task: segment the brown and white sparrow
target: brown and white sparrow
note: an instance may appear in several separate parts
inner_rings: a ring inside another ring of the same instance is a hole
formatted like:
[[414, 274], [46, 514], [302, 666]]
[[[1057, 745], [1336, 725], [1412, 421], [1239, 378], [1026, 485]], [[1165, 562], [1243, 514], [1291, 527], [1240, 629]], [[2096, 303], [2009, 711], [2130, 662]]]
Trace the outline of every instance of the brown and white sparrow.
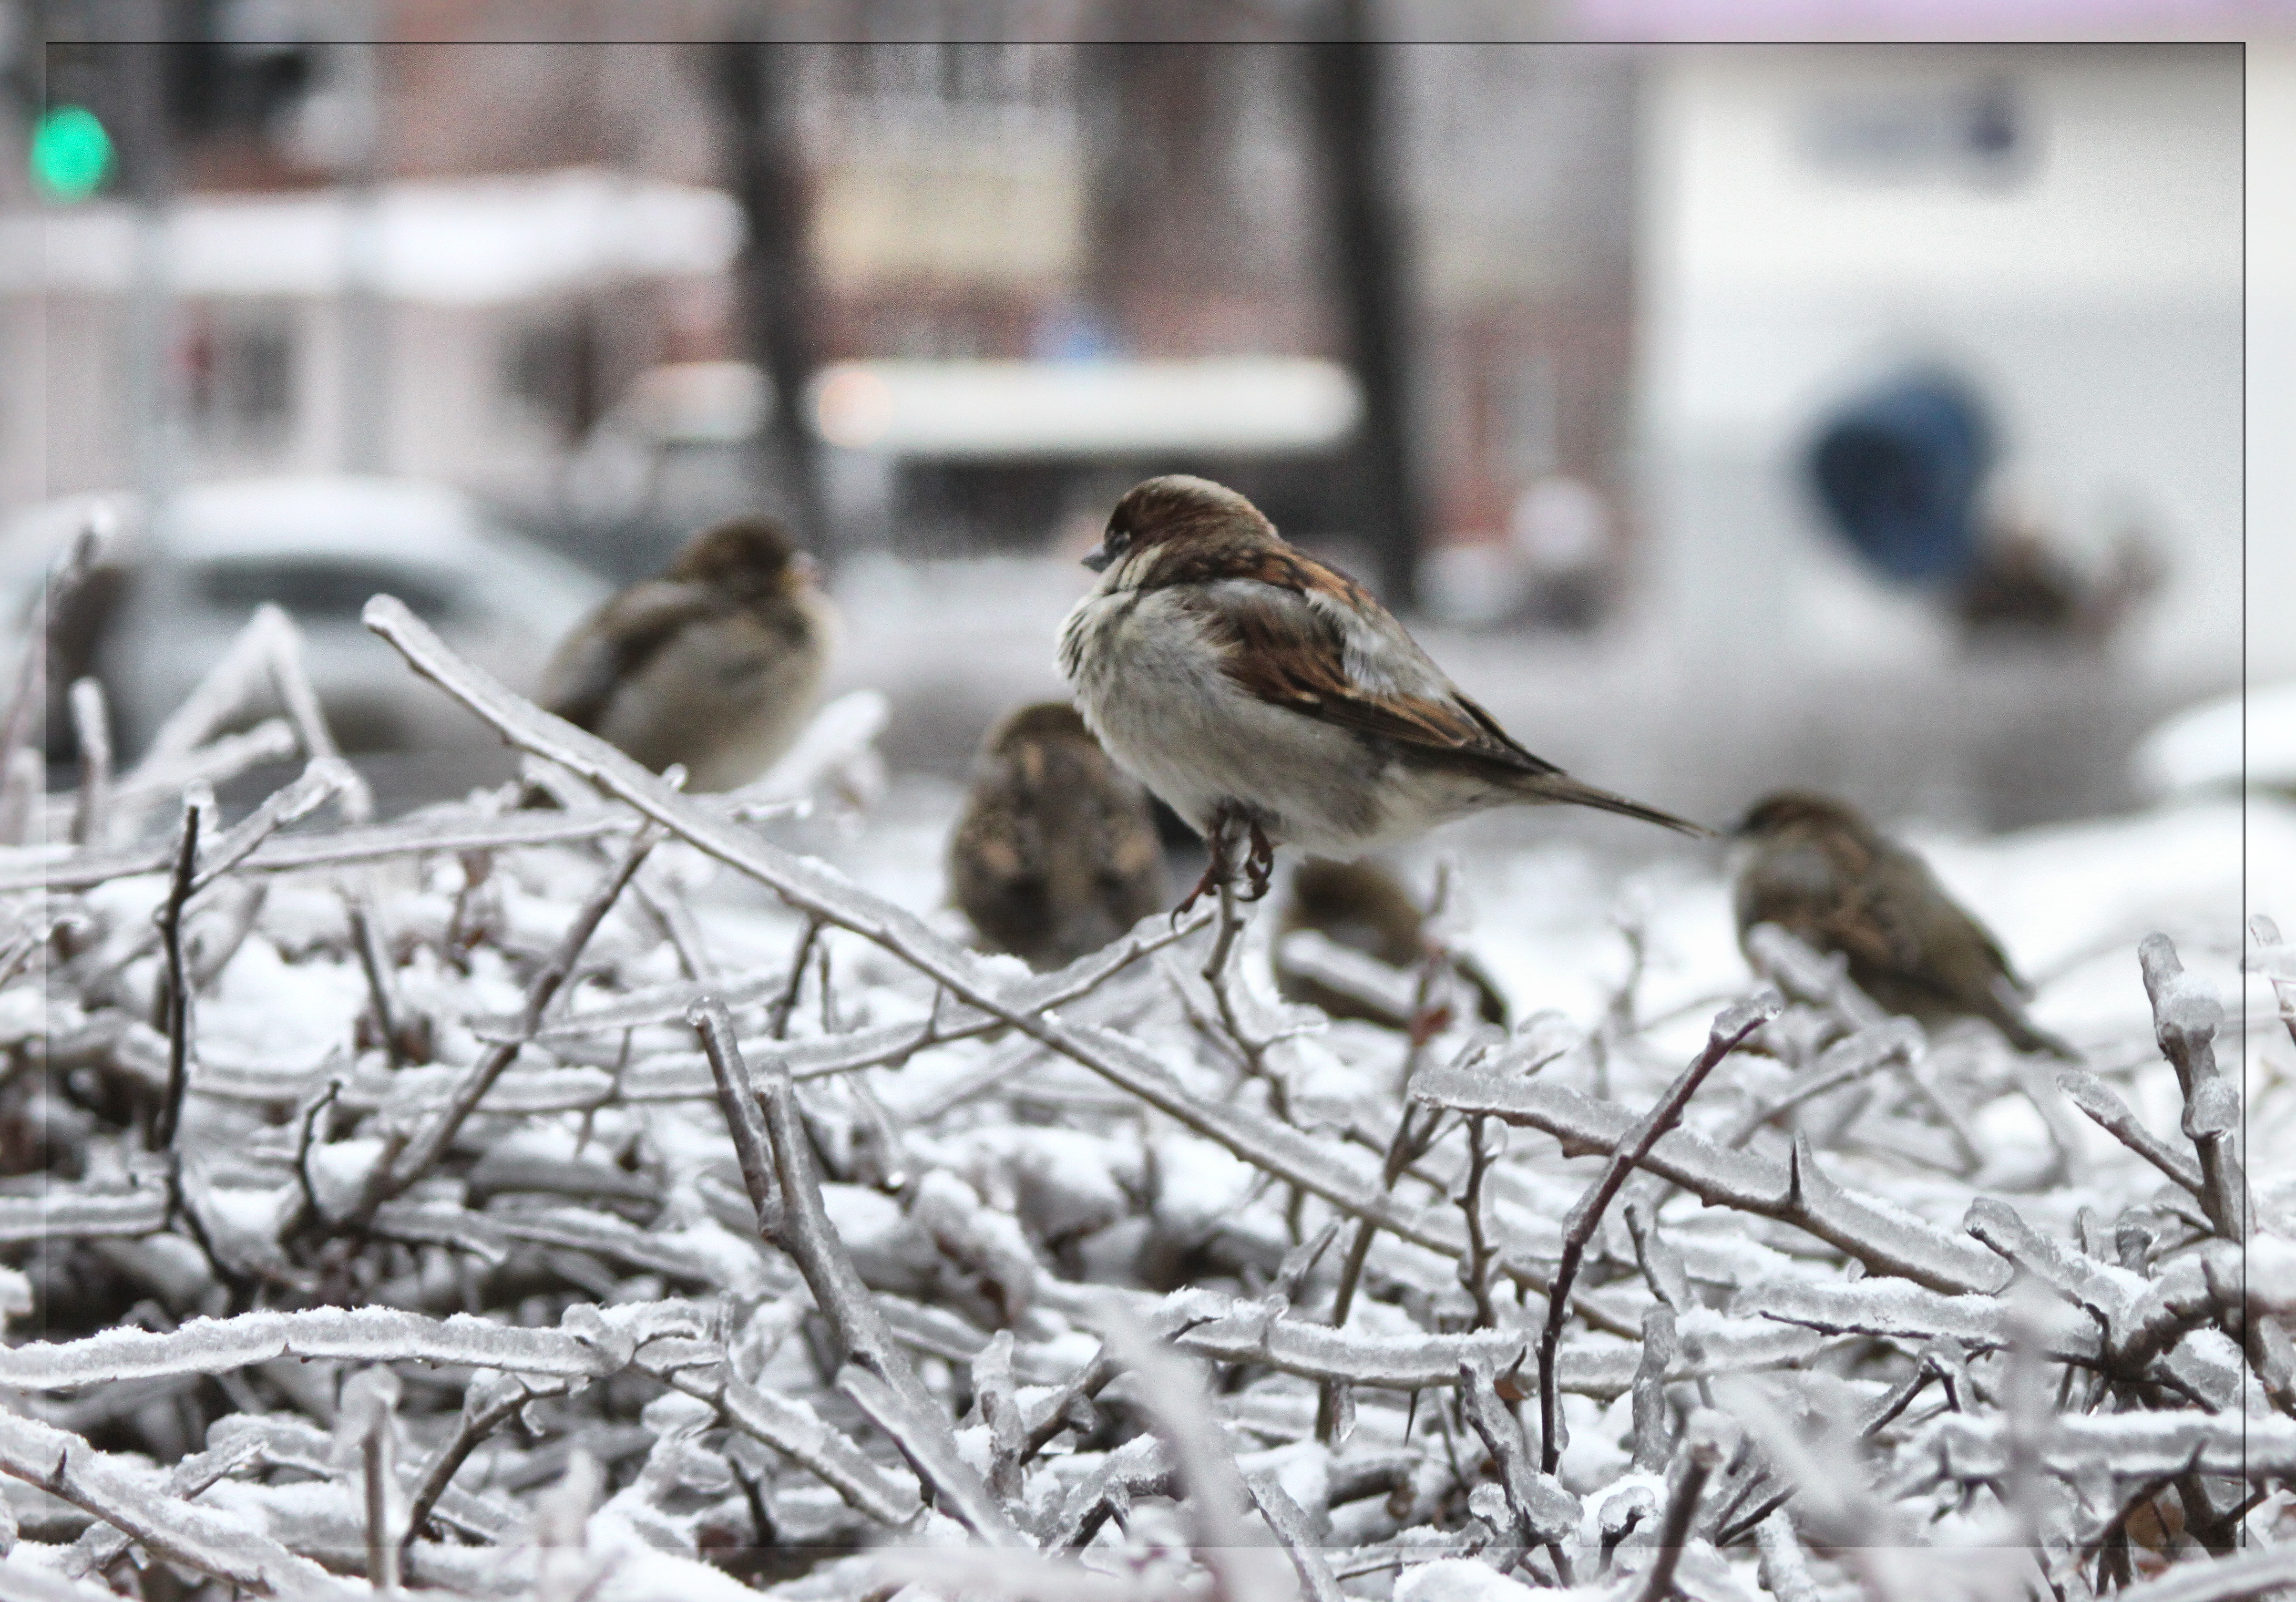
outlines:
[[1384, 607], [1350, 578], [1290, 545], [1243, 495], [1200, 478], [1168, 475], [1138, 484], [1119, 502], [1087, 565], [1103, 576], [1064, 623], [1059, 657], [1083, 715], [1109, 752], [1208, 839], [1212, 862], [1193, 896], [1232, 876], [1235, 849], [1248, 837], [1251, 892], [1264, 895], [1275, 846], [1347, 859], [1473, 813], [1512, 804], [1576, 803], [1699, 834], [1708, 832], [1671, 814], [1582, 782], [1525, 749], [1448, 680]]
[[1734, 907], [1742, 945], [1758, 924], [1775, 923], [1814, 949], [1847, 957], [1849, 978], [1883, 1009], [1932, 1025], [1967, 1016], [1987, 1019], [2017, 1049], [2078, 1058], [2072, 1047], [2031, 1025], [2021, 1004], [2030, 993], [1991, 932], [1951, 898], [1920, 857], [1883, 836], [1855, 809], [1830, 797], [1786, 790], [1757, 802], [1734, 833], [1748, 846], [1737, 873]]
[[[1315, 1005], [1332, 1018], [1360, 1019], [1398, 1028], [1408, 1027], [1412, 1020], [1288, 966], [1281, 936], [1307, 929], [1399, 970], [1414, 969], [1427, 958], [1426, 913], [1407, 887], [1391, 872], [1374, 861], [1339, 862], [1317, 856], [1302, 859], [1291, 875], [1288, 898], [1282, 909], [1274, 966], [1278, 990], [1285, 1000]], [[1448, 963], [1473, 992], [1477, 1012], [1484, 1021], [1506, 1026], [1507, 1005], [1490, 978], [1471, 955], [1453, 953]]]
[[1038, 968], [1056, 967], [1104, 946], [1163, 905], [1168, 893], [1160, 846], [1144, 790], [1112, 764], [1072, 707], [1062, 701], [1019, 707], [991, 728], [978, 756], [964, 807], [949, 844], [948, 871], [953, 896], [990, 948], [1013, 952]]
[[569, 634], [545, 670], [537, 700], [545, 708], [611, 743], [651, 769], [682, 764], [693, 790], [726, 790], [755, 779], [793, 743], [813, 707], [837, 631], [836, 610], [813, 583], [813, 566], [775, 521], [755, 516], [722, 522], [694, 535], [662, 575], [624, 589]]

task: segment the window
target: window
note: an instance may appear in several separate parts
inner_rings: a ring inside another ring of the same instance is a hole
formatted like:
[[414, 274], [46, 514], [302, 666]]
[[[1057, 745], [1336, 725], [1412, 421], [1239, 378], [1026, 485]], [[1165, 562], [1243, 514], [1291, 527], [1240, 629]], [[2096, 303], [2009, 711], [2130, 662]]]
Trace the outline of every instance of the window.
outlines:
[[185, 404], [195, 429], [210, 444], [234, 448], [263, 447], [278, 444], [293, 421], [295, 345], [292, 318], [285, 307], [209, 307], [192, 312], [183, 347]]
[[197, 574], [196, 585], [202, 601], [220, 610], [242, 613], [265, 602], [275, 603], [300, 620], [310, 622], [356, 619], [368, 599], [380, 592], [393, 594], [425, 620], [439, 622], [456, 611], [455, 599], [445, 576], [380, 562], [302, 557], [233, 559], [207, 564]]

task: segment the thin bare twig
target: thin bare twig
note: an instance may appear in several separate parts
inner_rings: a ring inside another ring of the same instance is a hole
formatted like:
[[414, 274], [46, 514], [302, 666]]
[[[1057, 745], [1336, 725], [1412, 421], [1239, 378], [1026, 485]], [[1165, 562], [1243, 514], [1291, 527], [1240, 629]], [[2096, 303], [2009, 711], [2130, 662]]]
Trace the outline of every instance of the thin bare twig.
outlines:
[[462, 1126], [538, 1026], [549, 1003], [573, 972], [583, 949], [661, 836], [659, 828], [643, 828], [627, 846], [622, 857], [580, 908], [552, 956], [530, 981], [521, 1015], [521, 1038], [490, 1046], [467, 1071], [434, 1119], [406, 1146], [402, 1162], [390, 1153], [375, 1166], [348, 1222], [363, 1228], [379, 1207], [413, 1186], [443, 1157]]
[[149, 1132], [149, 1148], [157, 1151], [172, 1149], [187, 1088], [188, 1068], [190, 990], [184, 957], [182, 924], [185, 903], [192, 893], [198, 855], [201, 809], [195, 798], [187, 801], [170, 890], [156, 918], [164, 954], [165, 976], [161, 1010], [162, 1025], [168, 1040], [168, 1078], [164, 1099]]
[[808, 916], [790, 964], [786, 983], [767, 1010], [767, 1034], [775, 1041], [787, 1039], [791, 1020], [800, 997], [804, 977], [824, 926], [820, 916]]
[[1775, 994], [1766, 994], [1725, 1009], [1714, 1021], [1706, 1047], [1614, 1149], [1601, 1175], [1582, 1196], [1563, 1222], [1562, 1253], [1538, 1346], [1542, 1469], [1553, 1474], [1562, 1450], [1559, 1408], [1554, 1382], [1555, 1353], [1569, 1310], [1568, 1294], [1584, 1253], [1609, 1203], [1661, 1135], [1672, 1127], [1703, 1080], [1741, 1042], [1782, 1009]]
[[1693, 1413], [1685, 1429], [1682, 1459], [1669, 1494], [1652, 1564], [1644, 1574], [1637, 1602], [1665, 1602], [1673, 1591], [1673, 1577], [1708, 1478], [1725, 1459], [1734, 1426], [1726, 1417], [1703, 1408]]
[[371, 916], [362, 899], [347, 903], [347, 916], [355, 948], [368, 990], [370, 1005], [390, 1067], [395, 1069], [404, 1066], [404, 1056], [388, 974], [388, 961]]
[[482, 1376], [468, 1387], [455, 1432], [429, 1460], [408, 1506], [406, 1525], [400, 1542], [402, 1551], [412, 1547], [426, 1530], [432, 1511], [467, 1458], [483, 1441], [534, 1398], [536, 1393], [514, 1377], [505, 1375], [490, 1384]]
[[718, 1094], [745, 1186], [755, 1211], [761, 1238], [775, 1242], [783, 1227], [783, 1207], [775, 1175], [775, 1159], [756, 1094], [742, 1060], [732, 1018], [721, 1002], [710, 999], [694, 1004], [688, 1018], [701, 1040], [716, 1081]]

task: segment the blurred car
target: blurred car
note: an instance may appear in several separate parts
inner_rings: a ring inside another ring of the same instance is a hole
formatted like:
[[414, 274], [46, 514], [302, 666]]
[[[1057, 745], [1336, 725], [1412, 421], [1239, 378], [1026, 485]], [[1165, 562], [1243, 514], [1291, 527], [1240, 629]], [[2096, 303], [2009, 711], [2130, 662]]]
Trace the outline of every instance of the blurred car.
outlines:
[[519, 691], [530, 689], [562, 634], [605, 596], [604, 582], [564, 558], [496, 526], [471, 498], [439, 484], [381, 478], [316, 477], [250, 479], [187, 486], [152, 520], [133, 494], [74, 496], [33, 508], [0, 533], [0, 614], [20, 639], [46, 571], [99, 505], [115, 520], [79, 601], [52, 620], [53, 663], [48, 740], [53, 754], [70, 750], [62, 693], [71, 678], [92, 674], [105, 684], [118, 753], [129, 761], [223, 655], [259, 603], [276, 602], [305, 633], [307, 670], [336, 737], [346, 751], [384, 751], [491, 743], [495, 736], [361, 626], [360, 609], [376, 593], [396, 594], [461, 653]]

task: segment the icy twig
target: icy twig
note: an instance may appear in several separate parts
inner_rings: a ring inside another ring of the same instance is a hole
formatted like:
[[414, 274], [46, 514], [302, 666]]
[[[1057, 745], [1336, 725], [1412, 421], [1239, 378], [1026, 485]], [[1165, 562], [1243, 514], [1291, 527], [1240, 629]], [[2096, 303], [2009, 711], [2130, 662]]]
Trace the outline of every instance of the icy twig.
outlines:
[[621, 858], [581, 906], [554, 952], [529, 983], [519, 1039], [490, 1046], [466, 1072], [437, 1116], [406, 1145], [403, 1159], [377, 1164], [348, 1222], [355, 1227], [372, 1220], [376, 1209], [417, 1182], [444, 1157], [458, 1132], [537, 1027], [550, 1002], [571, 975], [589, 939], [662, 835], [659, 829], [643, 828], [629, 843]]
[[88, 1193], [55, 1184], [43, 1195], [32, 1197], [0, 1197], [0, 1246], [53, 1240], [143, 1237], [165, 1229], [169, 1211], [169, 1199], [163, 1187], [144, 1185], [125, 1192]]
[[[461, 853], [585, 842], [631, 833], [644, 826], [645, 820], [625, 810], [603, 808], [583, 813], [517, 813], [496, 818], [458, 814], [421, 816], [385, 825], [363, 825], [266, 839], [237, 867], [247, 873], [290, 872], [384, 861], [393, 857], [435, 853]], [[0, 870], [0, 895], [35, 888], [82, 890], [111, 879], [164, 870], [174, 859], [172, 848], [147, 848], [100, 855], [82, 854], [34, 869]], [[723, 797], [699, 797], [707, 805]]]
[[2140, 944], [2139, 959], [2146, 990], [2152, 1005], [2157, 1043], [2176, 1071], [2185, 1102], [2182, 1130], [2197, 1149], [2202, 1180], [2202, 1206], [2219, 1234], [2236, 1241], [2247, 1238], [2246, 1183], [2232, 1148], [2242, 1114], [2238, 1089], [2218, 1074], [2213, 1042], [2223, 1019], [2223, 1006], [2185, 975], [2172, 942], [2165, 935], [2154, 934]]
[[1551, 1474], [1556, 1467], [1562, 1444], [1554, 1382], [1556, 1352], [1569, 1310], [1568, 1294], [1580, 1261], [1610, 1201], [1660, 1138], [1677, 1122], [1693, 1094], [1710, 1072], [1750, 1034], [1779, 1011], [1782, 1004], [1775, 995], [1765, 995], [1725, 1009], [1713, 1022], [1706, 1047], [1645, 1115], [1617, 1143], [1603, 1173], [1577, 1202], [1564, 1221], [1561, 1255], [1538, 1345], [1542, 1470]]
[[1088, 1544], [1110, 1518], [1120, 1516], [1128, 1510], [1134, 1499], [1145, 1495], [1171, 1496], [1177, 1493], [1176, 1475], [1160, 1440], [1152, 1434], [1142, 1434], [1105, 1456], [1097, 1467], [1070, 1492], [1046, 1544], [1051, 1549], [1075, 1552]]
[[[1734, 1299], [1734, 1309], [1749, 1315], [1801, 1325], [1835, 1335], [1854, 1333], [1918, 1342], [1948, 1339], [1980, 1350], [2005, 1350], [2015, 1337], [2008, 1309], [1997, 1294], [1943, 1295], [1899, 1279], [1871, 1276], [1852, 1283], [1803, 1279], [1767, 1279], [1742, 1287]], [[2054, 1309], [2042, 1335], [2053, 1361], [2095, 1364], [2103, 1353], [2104, 1342], [2093, 1318], [2070, 1308]]]
[[717, 1092], [743, 1181], [753, 1206], [760, 1237], [773, 1243], [783, 1227], [783, 1206], [776, 1182], [775, 1158], [755, 1091], [742, 1060], [732, 1019], [723, 1004], [713, 1000], [698, 1002], [689, 1010], [689, 1019], [702, 1041], [717, 1084]]
[[[990, 1545], [1027, 1545], [986, 1484], [961, 1457], [948, 1422], [917, 1377], [827, 1216], [801, 1108], [785, 1065], [769, 1058], [755, 1075], [745, 1067], [723, 1009], [696, 1009], [721, 1084], [721, 1099], [764, 1233], [796, 1263], [848, 1361], [838, 1385], [895, 1441], [917, 1473], [954, 1516]], [[762, 1100], [762, 1129], [750, 1120]], [[755, 1100], [742, 1093], [743, 1086], [756, 1086]], [[769, 1153], [771, 1175], [758, 1171]]]
[[[1523, 1330], [1484, 1330], [1413, 1336], [1371, 1336], [1294, 1318], [1271, 1318], [1260, 1304], [1235, 1303], [1225, 1315], [1193, 1326], [1174, 1338], [1180, 1347], [1225, 1363], [1264, 1366], [1313, 1380], [1343, 1383], [1365, 1388], [1413, 1391], [1453, 1385], [1462, 1362], [1476, 1362], [1497, 1373], [1513, 1373], [1528, 1361], [1531, 1336]], [[1685, 1332], [1697, 1340], [1668, 1370], [1670, 1380], [1805, 1363], [1816, 1349], [1816, 1337], [1763, 1319], [1733, 1318], [1699, 1308], [1683, 1317]], [[1607, 1401], [1630, 1389], [1637, 1364], [1636, 1347], [1620, 1342], [1564, 1345], [1556, 1366], [1559, 1389]]]
[[[2283, 1024], [2292, 1042], [2296, 1042], [2296, 977], [2275, 965], [2267, 969]], [[2265, 914], [2258, 913], [2250, 918], [2250, 931], [2258, 946], [2280, 956], [2281, 933], [2276, 920]]]
[[2204, 1181], [2198, 1165], [2152, 1133], [2117, 1094], [2095, 1075], [2081, 1068], [2061, 1068], [2056, 1076], [2057, 1086], [2075, 1106], [2130, 1149], [2197, 1198], [2204, 1195]]
[[[292, 756], [299, 748], [294, 732], [283, 718], [268, 718], [246, 731], [220, 737], [180, 756], [154, 763], [148, 759], [128, 772], [116, 777], [111, 789], [109, 837], [115, 840], [134, 838], [144, 812], [154, 804], [176, 797], [187, 786], [202, 783], [218, 787], [258, 766]], [[80, 888], [129, 873], [162, 870], [171, 858], [166, 848], [116, 849], [101, 854], [83, 850], [51, 862], [40, 877], [29, 877], [25, 870], [13, 868], [0, 877], [0, 891], [31, 887]], [[78, 810], [79, 797], [68, 793], [49, 798], [53, 806]]]
[[[2037, 1467], [2068, 1479], [2103, 1472], [2123, 1479], [2177, 1476], [2189, 1473], [2264, 1481], [2296, 1474], [2296, 1420], [2270, 1415], [2245, 1418], [2236, 1413], [2210, 1413], [2190, 1409], [2104, 1414], [2059, 1414], [2033, 1449]], [[1908, 1462], [1928, 1462], [1938, 1477], [1964, 1482], [1997, 1480], [2010, 1473], [2013, 1446], [2012, 1425], [2001, 1416], [1949, 1411], [1926, 1425], [1906, 1454]]]
[[257, 1312], [220, 1320], [193, 1319], [164, 1334], [130, 1327], [115, 1328], [78, 1340], [0, 1347], [0, 1386], [28, 1390], [55, 1390], [152, 1376], [221, 1373], [282, 1359], [409, 1362], [499, 1369], [515, 1373], [597, 1378], [617, 1372], [632, 1360], [621, 1343], [691, 1331], [696, 1315], [678, 1303], [632, 1304], [603, 1312], [579, 1304], [570, 1308], [557, 1328], [522, 1328], [463, 1313], [440, 1320], [400, 1309], [377, 1306], [312, 1308], [292, 1312]]
[[408, 1504], [406, 1526], [401, 1541], [402, 1552], [427, 1533], [431, 1514], [467, 1457], [500, 1426], [517, 1415], [525, 1405], [547, 1391], [530, 1387], [518, 1377], [490, 1370], [475, 1375], [466, 1388], [455, 1434], [440, 1446], [426, 1464]]
[[889, 1477], [850, 1438], [825, 1422], [802, 1400], [749, 1384], [734, 1374], [722, 1350], [703, 1343], [657, 1342], [642, 1353], [639, 1364], [684, 1392], [717, 1406], [728, 1423], [816, 1475], [857, 1511], [890, 1527], [900, 1528], [914, 1520], [921, 1507], [914, 1492]]
[[1685, 1428], [1681, 1458], [1657, 1540], [1655, 1556], [1644, 1578], [1637, 1602], [1663, 1602], [1673, 1591], [1673, 1577], [1707, 1481], [1727, 1457], [1734, 1426], [1727, 1418], [1705, 1408], [1693, 1412]]
[[1757, 926], [1746, 935], [1746, 944], [1755, 969], [1792, 1000], [1829, 1010], [1852, 1031], [1863, 1031], [1885, 1022], [1890, 1017], [1848, 977], [1848, 959], [1841, 953], [1821, 954], [1780, 925], [1766, 923]]
[[405, 1065], [389, 973], [389, 964], [372, 916], [363, 898], [348, 900], [346, 911], [352, 943], [369, 993], [369, 1005], [390, 1067], [395, 1070]]
[[792, 956], [785, 981], [767, 1010], [767, 1027], [770, 1039], [781, 1041], [787, 1039], [791, 1020], [800, 994], [805, 974], [823, 934], [824, 921], [819, 916], [808, 916]]
[[70, 832], [70, 839], [81, 848], [101, 850], [107, 842], [111, 813], [111, 805], [113, 753], [102, 683], [93, 678], [83, 678], [70, 685], [70, 700], [80, 763], [80, 778]]
[[354, 1375], [342, 1387], [339, 1426], [356, 1444], [359, 1471], [367, 1579], [378, 1594], [394, 1595], [398, 1588], [399, 1542], [391, 1538], [390, 1514], [397, 1490], [395, 1408], [401, 1392], [398, 1377], [388, 1365], [380, 1365]]
[[[1116, 1358], [1104, 1342], [1094, 1357], [1038, 1404], [1035, 1421], [1027, 1427], [1019, 1456], [1023, 1467], [1042, 1452], [1050, 1443], [1076, 1422], [1077, 1416], [1121, 1371]], [[1233, 1304], [1212, 1293], [1187, 1290], [1167, 1298], [1146, 1320], [1146, 1333], [1152, 1340], [1168, 1341], [1226, 1313]]]
[[[1788, 1222], [1851, 1255], [1875, 1274], [1896, 1275], [1948, 1292], [1997, 1289], [2008, 1277], [1997, 1257], [1964, 1238], [1951, 1235], [1879, 1198], [1848, 1190], [1827, 1179], [1800, 1137], [1783, 1162], [1725, 1147], [1679, 1127], [1660, 1136], [1640, 1165], [1712, 1204]], [[1415, 1093], [1424, 1100], [1542, 1129], [1575, 1152], [1610, 1152], [1631, 1136], [1636, 1121], [1628, 1110], [1554, 1084], [1470, 1069], [1427, 1069]]]
[[1546, 1547], [1565, 1585], [1570, 1582], [1570, 1565], [1560, 1545], [1577, 1530], [1580, 1511], [1577, 1501], [1551, 1475], [1535, 1469], [1519, 1421], [1498, 1394], [1490, 1369], [1470, 1361], [1462, 1364], [1459, 1372], [1461, 1411], [1489, 1454], [1515, 1524], [1516, 1545]]
[[155, 1494], [142, 1480], [73, 1434], [35, 1421], [0, 1411], [0, 1469], [82, 1508], [119, 1530], [155, 1556], [219, 1579], [259, 1596], [348, 1599], [358, 1593], [329, 1576], [321, 1567], [243, 1521], [193, 1502]]
[[365, 610], [366, 625], [398, 648], [411, 664], [521, 748], [565, 767], [635, 806], [709, 854], [773, 888], [791, 906], [867, 938], [944, 987], [950, 995], [1046, 1044], [1275, 1176], [1423, 1246], [1456, 1256], [1463, 1246], [1454, 1220], [1406, 1214], [1314, 1137], [1248, 1108], [1205, 1102], [1185, 1091], [1164, 1067], [1130, 1041], [1107, 1031], [1079, 1027], [1013, 1002], [1004, 985], [985, 970], [985, 960], [932, 931], [920, 918], [862, 890], [822, 864], [792, 857], [685, 797], [609, 745], [518, 699], [447, 650], [433, 633], [391, 597], [376, 597]]
[[1654, 1473], [1663, 1467], [1671, 1446], [1669, 1426], [1669, 1410], [1664, 1389], [1668, 1371], [1678, 1357], [1679, 1343], [1674, 1310], [1662, 1301], [1645, 1310], [1643, 1326], [1642, 1354], [1634, 1377], [1632, 1394], [1632, 1458], [1638, 1470]]
[[1264, 1471], [1244, 1475], [1244, 1484], [1253, 1502], [1291, 1559], [1307, 1602], [1344, 1602], [1344, 1595], [1331, 1571], [1308, 1515], [1284, 1489], [1275, 1474]]
[[357, 787], [356, 772], [339, 757], [314, 757], [298, 778], [267, 796], [247, 817], [217, 838], [201, 858], [193, 891], [206, 888], [241, 866], [276, 830], [306, 817], [331, 797], [352, 793]]
[[1742, 1148], [1765, 1124], [1802, 1103], [1859, 1080], [1892, 1063], [1909, 1062], [1924, 1042], [1919, 1026], [1909, 1019], [1890, 1018], [1862, 1029], [1828, 1047], [1814, 1063], [1748, 1111], [1720, 1142], [1726, 1147]]
[[[165, 1486], [168, 1497], [189, 1500], [204, 1490], [254, 1463], [263, 1455], [261, 1438], [251, 1434], [234, 1436], [206, 1451], [184, 1457], [170, 1469]], [[60, 1565], [70, 1579], [102, 1573], [127, 1550], [130, 1538], [109, 1523], [98, 1522], [83, 1533]]]
[[1265, 1559], [1272, 1556], [1242, 1520], [1250, 1495], [1197, 1374], [1178, 1357], [1152, 1342], [1119, 1318], [1110, 1320], [1103, 1335], [1122, 1365], [1137, 1377], [1134, 1399], [1167, 1453], [1184, 1496], [1190, 1541], [1197, 1559], [1212, 1575], [1217, 1593], [1228, 1602], [1276, 1602], [1297, 1593]]
[[1264, 1081], [1268, 1087], [1270, 1108], [1280, 1120], [1290, 1121], [1289, 1090], [1280, 1074], [1270, 1072], [1266, 1057], [1272, 1042], [1248, 1029], [1235, 990], [1243, 981], [1232, 957], [1246, 921], [1232, 879], [1220, 883], [1218, 893], [1218, 932], [1201, 974], [1212, 993], [1223, 1031], [1242, 1058], [1246, 1075]]

